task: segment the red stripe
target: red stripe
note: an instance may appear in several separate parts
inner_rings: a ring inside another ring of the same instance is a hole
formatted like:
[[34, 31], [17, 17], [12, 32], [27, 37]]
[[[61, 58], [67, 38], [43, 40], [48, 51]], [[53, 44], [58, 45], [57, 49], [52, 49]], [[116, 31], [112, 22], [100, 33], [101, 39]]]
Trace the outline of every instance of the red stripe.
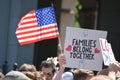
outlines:
[[33, 23], [37, 23], [37, 20], [33, 20], [28, 22], [23, 22], [19, 23], [20, 26]]
[[34, 43], [40, 41], [38, 40], [30, 40], [32, 41], [21, 42], [20, 44], [22, 47], [22, 45]]
[[[39, 34], [35, 34], [31, 36], [27, 36], [19, 38], [18, 39], [20, 40], [30, 38], [39, 36], [43, 36], [55, 33], [59, 32], [56, 30], [54, 31], [48, 32]], [[18, 35], [29, 34], [31, 32], [26, 32], [24, 33], [16, 34], [18, 37]], [[40, 30], [36, 31], [36, 32], [40, 32], [38, 31]], [[33, 32], [35, 32], [34, 30]]]
[[55, 35], [57, 36], [54, 36], [43, 38], [39, 40], [38, 39], [34, 40], [27, 41], [25, 42], [21, 42], [20, 45], [22, 45], [34, 43], [40, 41], [47, 40], [55, 38], [58, 38], [59, 36], [60, 35]]
[[31, 16], [26, 16], [22, 18], [22, 20], [33, 19], [31, 18], [36, 18], [36, 16], [31, 14]]
[[42, 27], [41, 30], [47, 30], [53, 28], [57, 28], [57, 26], [56, 25], [52, 25], [47, 27]]
[[[31, 14], [31, 15], [35, 13], [35, 10], [33, 10], [29, 12], [21, 18], [22, 21], [24, 19], [28, 17], [26, 15]], [[34, 15], [33, 16], [34, 18]]]
[[[17, 39], [21, 40], [31, 38], [32, 38], [40, 36], [40, 34], [35, 34], [37, 35], [28, 36], [20, 38]], [[38, 39], [39, 39], [39, 38], [38, 37]]]
[[17, 36], [21, 35], [26, 34], [37, 32], [41, 31], [38, 29], [39, 30], [34, 30], [30, 31], [22, 32], [16, 34]]
[[[32, 33], [33, 32], [44, 31], [45, 29], [48, 30], [49, 28], [48, 29], [46, 28], [42, 29], [44, 28], [41, 29], [30, 31], [23, 32], [17, 33], [17, 35], [22, 34]], [[31, 26], [29, 27], [20, 28], [16, 31], [19, 31], [32, 28], [37, 28], [33, 26], [34, 27]], [[55, 31], [43, 32], [47, 34], [51, 33], [58, 32], [58, 30], [53, 30]], [[52, 28], [52, 27], [51, 26], [51, 28]], [[53, 28], [54, 28], [54, 27], [53, 26]], [[55, 29], [56, 29], [56, 28], [55, 27]]]
[[57, 31], [59, 30], [55, 30], [53, 31], [41, 33], [41, 35], [45, 35], [55, 33], [59, 32]]
[[28, 29], [35, 28], [39, 26], [37, 25], [33, 26], [31, 26], [25, 27], [20, 27], [16, 30], [18, 31]]
[[[44, 26], [41, 28], [38, 26], [37, 19], [35, 20], [36, 19], [29, 21], [25, 21], [24, 23], [24, 20], [28, 20], [34, 18], [36, 18], [35, 11], [36, 10], [33, 10], [31, 11], [21, 18], [20, 23], [19, 21], [18, 27], [16, 32], [19, 31], [28, 29], [32, 29], [33, 27], [33, 29], [37, 27], [39, 27], [40, 29], [29, 31], [16, 33], [16, 36], [20, 36], [21, 34], [21, 36], [25, 34], [27, 35], [28, 33], [28, 35], [36, 32], [37, 33], [38, 31], [38, 34], [33, 34], [32, 36], [28, 36], [19, 38], [17, 37], [20, 44], [21, 45], [23, 45], [33, 43], [40, 41], [54, 38], [58, 38], [59, 36], [58, 30], [56, 30], [57, 26], [58, 25], [54, 25], [48, 26], [47, 24], [47, 27], [44, 27]], [[34, 37], [39, 37], [37, 39], [24, 41], [25, 42], [20, 42], [20, 40], [22, 40], [32, 38], [36, 38]], [[34, 23], [32, 24], [37, 23], [37, 25], [32, 25], [26, 26], [27, 24], [31, 24]], [[48, 31], [51, 29], [56, 29], [54, 30]], [[44, 31], [42, 32], [44, 33], [40, 33], [40, 31]], [[29, 14], [30, 14], [30, 16], [26, 16]], [[45, 30], [48, 32], [44, 32]], [[55, 33], [55, 35], [52, 35], [53, 34]], [[50, 33], [51, 35], [49, 35]], [[42, 39], [41, 37], [42, 35]], [[21, 27], [22, 26], [24, 27]], [[49, 36], [46, 36], [47, 35]]]

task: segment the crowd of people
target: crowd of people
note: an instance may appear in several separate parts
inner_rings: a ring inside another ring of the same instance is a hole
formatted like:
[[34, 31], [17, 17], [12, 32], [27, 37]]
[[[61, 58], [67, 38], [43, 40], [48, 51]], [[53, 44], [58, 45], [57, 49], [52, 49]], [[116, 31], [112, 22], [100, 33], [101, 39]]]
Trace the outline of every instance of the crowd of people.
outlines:
[[[95, 74], [94, 71], [85, 69], [72, 68], [68, 68], [63, 65], [66, 64], [66, 60], [64, 54], [59, 54], [58, 58], [56, 57], [47, 58], [46, 60], [42, 61], [40, 67], [38, 71], [35, 66], [32, 64], [28, 64], [26, 63], [22, 65], [17, 69], [12, 70], [5, 74], [4, 75], [1, 71], [0, 75], [0, 78], [3, 80], [120, 80], [120, 63], [116, 61], [116, 62], [110, 64], [107, 68], [103, 69]], [[16, 65], [15, 67], [17, 68]]]

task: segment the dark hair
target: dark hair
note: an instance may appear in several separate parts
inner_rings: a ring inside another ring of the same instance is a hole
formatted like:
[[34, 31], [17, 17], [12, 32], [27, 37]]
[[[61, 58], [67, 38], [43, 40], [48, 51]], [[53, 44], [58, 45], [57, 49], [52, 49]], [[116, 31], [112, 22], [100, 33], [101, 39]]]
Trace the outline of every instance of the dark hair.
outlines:
[[71, 71], [73, 69], [71, 68], [65, 67], [64, 72]]
[[47, 68], [51, 67], [53, 69], [52, 72], [54, 73], [56, 71], [55, 68], [55, 63], [54, 65], [53, 61], [49, 60], [44, 60], [43, 62], [42, 60], [40, 67], [40, 71], [42, 68], [43, 67]]

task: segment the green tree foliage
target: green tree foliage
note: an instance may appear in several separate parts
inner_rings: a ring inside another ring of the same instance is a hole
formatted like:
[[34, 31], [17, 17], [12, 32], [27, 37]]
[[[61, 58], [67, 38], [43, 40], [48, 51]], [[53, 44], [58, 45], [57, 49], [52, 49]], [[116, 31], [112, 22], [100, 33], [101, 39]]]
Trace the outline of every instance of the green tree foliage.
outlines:
[[82, 7], [81, 2], [80, 4], [80, 0], [76, 0], [75, 5], [75, 12], [74, 10], [75, 14], [74, 26], [76, 27], [80, 27], [80, 14]]

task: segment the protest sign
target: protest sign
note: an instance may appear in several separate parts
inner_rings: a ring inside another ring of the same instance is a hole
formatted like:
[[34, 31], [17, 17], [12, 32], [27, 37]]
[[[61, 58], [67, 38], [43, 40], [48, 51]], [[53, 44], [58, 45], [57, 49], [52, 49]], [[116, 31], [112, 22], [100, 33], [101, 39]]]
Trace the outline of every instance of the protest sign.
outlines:
[[98, 71], [102, 69], [102, 61], [103, 63], [102, 55], [100, 49], [99, 38], [106, 38], [107, 34], [107, 32], [105, 31], [96, 30], [88, 29], [77, 28], [71, 27], [67, 27], [66, 30], [65, 44], [64, 47], [64, 54], [66, 59], [66, 63], [68, 64], [65, 65], [66, 67], [77, 68], [89, 69]]
[[99, 38], [100, 46], [103, 58], [104, 64], [104, 65], [109, 66], [109, 64], [116, 61], [114, 55], [113, 51], [112, 50], [111, 44], [106, 41], [108, 40], [101, 38]]

